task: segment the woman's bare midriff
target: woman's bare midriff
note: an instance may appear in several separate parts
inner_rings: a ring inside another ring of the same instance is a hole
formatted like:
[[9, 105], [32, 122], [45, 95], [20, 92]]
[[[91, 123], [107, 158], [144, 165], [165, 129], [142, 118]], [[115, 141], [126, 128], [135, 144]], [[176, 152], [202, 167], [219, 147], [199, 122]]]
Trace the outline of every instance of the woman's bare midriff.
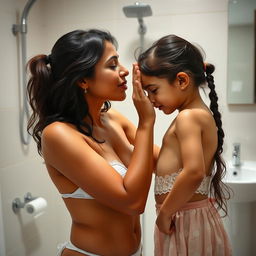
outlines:
[[[139, 247], [141, 238], [141, 233], [139, 220], [139, 216], [133, 216], [121, 213], [98, 203], [95, 199], [64, 199], [66, 205], [72, 217], [72, 225], [70, 239], [73, 244], [79, 248], [86, 251], [105, 256], [127, 256], [131, 255], [137, 251]], [[62, 256], [79, 256], [82, 254], [66, 249], [62, 252]]]

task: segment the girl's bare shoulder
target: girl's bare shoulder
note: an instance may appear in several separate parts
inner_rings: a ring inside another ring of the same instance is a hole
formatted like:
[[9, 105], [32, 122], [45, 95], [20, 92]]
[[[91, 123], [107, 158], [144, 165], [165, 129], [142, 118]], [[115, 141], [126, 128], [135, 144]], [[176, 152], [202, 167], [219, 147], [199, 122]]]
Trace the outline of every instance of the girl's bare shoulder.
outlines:
[[187, 109], [180, 111], [176, 118], [176, 122], [192, 122], [201, 123], [208, 122], [213, 119], [212, 112], [211, 114], [210, 110], [199, 108], [194, 108], [192, 109]]

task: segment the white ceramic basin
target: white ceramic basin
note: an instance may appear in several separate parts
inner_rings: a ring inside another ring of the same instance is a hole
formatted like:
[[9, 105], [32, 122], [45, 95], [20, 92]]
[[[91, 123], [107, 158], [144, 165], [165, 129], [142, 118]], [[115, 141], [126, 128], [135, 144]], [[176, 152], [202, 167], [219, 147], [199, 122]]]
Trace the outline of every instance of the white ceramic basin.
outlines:
[[241, 164], [241, 166], [237, 167], [233, 166], [231, 162], [227, 162], [227, 172], [226, 176], [223, 181], [228, 185], [230, 186], [234, 193], [232, 197], [231, 202], [249, 202], [256, 201], [256, 162], [252, 162], [246, 161]]

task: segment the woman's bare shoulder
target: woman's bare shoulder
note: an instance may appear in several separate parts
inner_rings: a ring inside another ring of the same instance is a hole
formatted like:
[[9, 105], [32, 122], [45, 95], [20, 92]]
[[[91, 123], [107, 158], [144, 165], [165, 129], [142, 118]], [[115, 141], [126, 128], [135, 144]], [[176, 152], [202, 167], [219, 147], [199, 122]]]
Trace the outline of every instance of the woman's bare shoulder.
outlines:
[[112, 108], [107, 112], [107, 114], [109, 119], [118, 123], [122, 126], [124, 127], [129, 126], [133, 126], [132, 122], [125, 116], [123, 114], [116, 110]]
[[60, 122], [53, 122], [44, 128], [41, 139], [42, 147], [43, 154], [45, 155], [49, 148], [58, 150], [69, 147], [70, 148], [74, 145], [78, 145], [85, 142], [85, 135], [81, 134], [75, 127], [74, 125], [68, 123]]
[[120, 113], [120, 112], [115, 109], [112, 108], [110, 109], [106, 112], [106, 114], [110, 119], [118, 121], [124, 118], [125, 118], [123, 114]]
[[42, 140], [54, 138], [63, 138], [63, 136], [68, 136], [68, 134], [72, 134], [73, 135], [78, 132], [74, 125], [68, 123], [60, 122], [56, 121], [48, 125], [43, 129], [42, 136]]
[[112, 120], [120, 125], [125, 133], [127, 138], [131, 144], [134, 144], [135, 135], [136, 131], [136, 128], [132, 122], [122, 114], [116, 110], [112, 109], [107, 112], [109, 116], [109, 119]]

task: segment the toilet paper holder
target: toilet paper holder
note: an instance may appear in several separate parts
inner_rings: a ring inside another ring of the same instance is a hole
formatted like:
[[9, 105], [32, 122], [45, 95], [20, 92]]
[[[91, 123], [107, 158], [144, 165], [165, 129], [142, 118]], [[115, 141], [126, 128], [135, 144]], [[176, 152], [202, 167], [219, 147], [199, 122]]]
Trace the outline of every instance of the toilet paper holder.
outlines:
[[12, 203], [12, 209], [14, 213], [18, 213], [22, 207], [23, 209], [27, 203], [37, 198], [38, 197], [33, 197], [31, 193], [29, 192], [27, 192], [24, 197], [24, 201], [22, 202], [20, 198], [15, 198]]

